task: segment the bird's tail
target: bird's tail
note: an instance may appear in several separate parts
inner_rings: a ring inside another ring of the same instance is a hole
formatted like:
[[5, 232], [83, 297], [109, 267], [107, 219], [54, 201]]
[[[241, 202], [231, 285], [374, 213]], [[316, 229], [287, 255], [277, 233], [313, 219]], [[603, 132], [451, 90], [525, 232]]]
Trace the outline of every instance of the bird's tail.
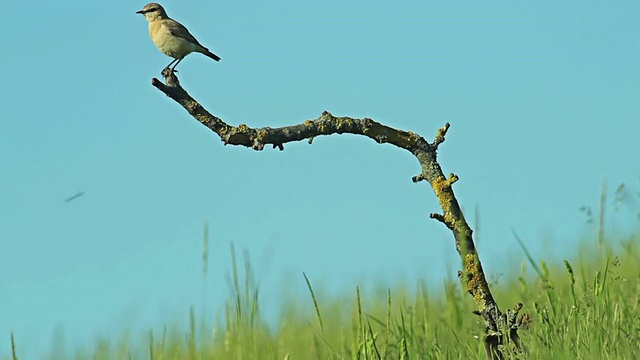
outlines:
[[211, 58], [216, 61], [220, 61], [221, 59], [220, 57], [211, 52], [207, 49], [203, 49], [206, 51], [202, 51], [202, 55], [203, 54]]

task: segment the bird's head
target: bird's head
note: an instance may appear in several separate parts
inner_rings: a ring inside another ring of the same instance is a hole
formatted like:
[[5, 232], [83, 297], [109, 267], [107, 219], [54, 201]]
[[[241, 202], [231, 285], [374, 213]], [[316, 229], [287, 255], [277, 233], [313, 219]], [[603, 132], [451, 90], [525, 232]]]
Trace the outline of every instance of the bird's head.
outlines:
[[150, 3], [146, 5], [141, 9], [135, 13], [144, 15], [146, 19], [150, 22], [161, 19], [167, 18], [167, 15], [164, 9], [160, 4], [156, 3]]

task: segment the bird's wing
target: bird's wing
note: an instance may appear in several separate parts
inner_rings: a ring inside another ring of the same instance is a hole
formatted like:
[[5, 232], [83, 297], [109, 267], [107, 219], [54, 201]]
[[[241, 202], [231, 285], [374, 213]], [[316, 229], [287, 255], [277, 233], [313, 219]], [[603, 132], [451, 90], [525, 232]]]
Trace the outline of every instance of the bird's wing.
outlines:
[[203, 48], [207, 49], [197, 41], [193, 35], [191, 35], [187, 28], [175, 20], [171, 19], [170, 21], [166, 22], [167, 28], [171, 35], [182, 38]]

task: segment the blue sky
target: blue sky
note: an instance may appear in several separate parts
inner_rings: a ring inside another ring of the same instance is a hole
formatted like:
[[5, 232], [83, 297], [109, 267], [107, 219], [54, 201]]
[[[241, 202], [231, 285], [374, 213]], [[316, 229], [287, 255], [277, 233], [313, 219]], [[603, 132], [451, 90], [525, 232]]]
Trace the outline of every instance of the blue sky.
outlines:
[[[257, 270], [266, 313], [277, 313], [279, 293], [285, 288], [307, 300], [302, 272], [331, 292], [425, 278], [436, 289], [459, 265], [450, 233], [427, 215], [439, 208], [430, 187], [409, 180], [420, 171], [417, 162], [408, 152], [350, 135], [316, 138], [313, 144], [286, 144], [284, 152], [223, 146], [219, 139], [149, 84], [170, 60], [150, 43], [145, 19], [135, 13], [145, 2], [33, 1], [4, 3], [0, 39], [4, 47], [0, 163], [0, 354], [9, 354], [9, 331], [14, 331], [25, 358], [49, 349], [54, 333], [64, 333], [69, 347], [88, 345], [100, 334], [114, 339], [125, 328], [146, 329], [186, 318], [189, 305], [214, 310], [228, 294], [229, 244], [248, 251]], [[181, 84], [210, 111], [231, 124], [277, 127], [318, 117], [324, 109], [336, 115], [371, 118], [391, 126], [413, 131], [430, 139], [445, 122], [453, 124], [438, 154], [444, 170], [461, 176], [454, 189], [472, 224], [475, 208], [480, 210], [479, 252], [488, 273], [501, 273], [524, 259], [510, 231], [516, 229], [535, 256], [571, 257], [578, 237], [588, 230], [580, 205], [596, 207], [603, 177], [612, 189], [621, 182], [638, 186], [637, 145], [640, 128], [640, 38], [637, 1], [600, 2], [426, 1], [327, 1], [311, 3], [285, 0], [232, 2], [164, 1], [167, 14], [188, 26], [193, 34], [223, 60], [218, 64], [199, 54], [190, 55], [178, 66]], [[203, 296], [201, 249], [204, 222], [210, 223], [210, 260], [207, 293]], [[79, 191], [87, 193], [69, 204], [63, 200]], [[618, 223], [631, 224], [631, 215]]]

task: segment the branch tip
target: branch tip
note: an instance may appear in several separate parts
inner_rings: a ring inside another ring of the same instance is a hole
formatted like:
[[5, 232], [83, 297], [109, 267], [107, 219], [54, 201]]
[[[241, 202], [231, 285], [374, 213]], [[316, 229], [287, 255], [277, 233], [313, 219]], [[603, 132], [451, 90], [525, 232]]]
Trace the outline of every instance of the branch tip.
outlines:
[[446, 225], [445, 218], [444, 220], [444, 215], [443, 215], [436, 213], [430, 213], [429, 217], [432, 219], [434, 219], [443, 223]]
[[456, 175], [452, 173], [450, 173], [449, 177], [447, 181], [448, 181], [449, 185], [451, 185], [458, 181], [459, 179], [460, 178]]
[[448, 229], [453, 230], [453, 225], [446, 220], [444, 215], [436, 213], [432, 213], [428, 216], [432, 219], [434, 219], [440, 222], [445, 225]]
[[426, 180], [426, 179], [423, 174], [418, 174], [420, 175], [414, 176], [412, 177], [412, 181], [415, 183], [422, 182], [420, 181]]
[[442, 128], [438, 129], [436, 136], [434, 140], [434, 146], [436, 146], [436, 147], [440, 144], [445, 141], [445, 136], [450, 126], [451, 125], [447, 122]]

